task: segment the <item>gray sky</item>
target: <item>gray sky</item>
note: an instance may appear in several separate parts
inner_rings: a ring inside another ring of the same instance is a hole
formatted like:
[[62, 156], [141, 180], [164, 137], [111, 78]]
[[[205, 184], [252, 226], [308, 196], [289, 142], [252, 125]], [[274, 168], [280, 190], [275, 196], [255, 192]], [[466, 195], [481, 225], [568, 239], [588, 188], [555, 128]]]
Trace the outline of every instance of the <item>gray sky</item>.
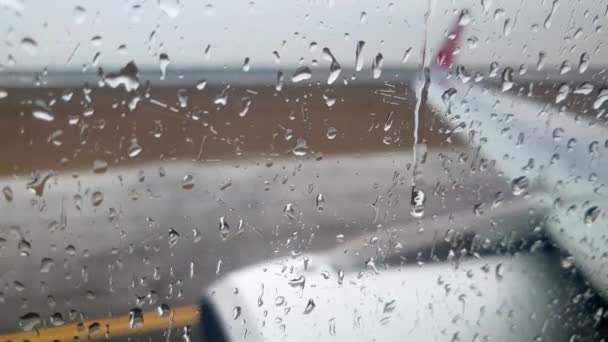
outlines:
[[[140, 68], [159, 68], [159, 53], [167, 53], [172, 61], [168, 69], [195, 67], [240, 67], [247, 56], [251, 61], [251, 68], [277, 68], [273, 51], [279, 52], [281, 68], [296, 68], [301, 58], [307, 66], [316, 58], [322, 65], [330, 63], [321, 58], [322, 47], [328, 47], [343, 67], [353, 67], [355, 62], [355, 46], [360, 39], [366, 42], [364, 52], [365, 68], [369, 68], [376, 53], [383, 53], [385, 66], [400, 66], [405, 50], [413, 48], [408, 64], [419, 63], [426, 28], [429, 49], [436, 48], [462, 8], [468, 8], [471, 14], [471, 22], [467, 27], [466, 37], [477, 42], [463, 42], [459, 63], [486, 66], [493, 61], [519, 68], [520, 64], [536, 65], [539, 52], [545, 52], [547, 65], [560, 65], [566, 58], [576, 70], [582, 52], [588, 52], [590, 59], [590, 67], [601, 66], [608, 57], [602, 41], [606, 39], [606, 0], [560, 1], [548, 21], [553, 5], [553, 0], [515, 1], [485, 0], [485, 9], [480, 1], [454, 1], [430, 0], [431, 13], [428, 25], [424, 25], [424, 15], [429, 5], [426, 1], [410, 0], [406, 1], [302, 0], [273, 1], [269, 0], [234, 0], [212, 1], [188, 0], [64, 1], [28, 0], [0, 0], [0, 29], [4, 34], [0, 59], [5, 69], [79, 69], [85, 64], [90, 65], [95, 55], [100, 52], [99, 65], [108, 70], [115, 69], [134, 59]], [[37, 44], [34, 54], [20, 43], [25, 38], [32, 38]], [[96, 45], [90, 40], [95, 36], [101, 36], [101, 45]], [[204, 50], [209, 43], [211, 47], [209, 59], [205, 58]], [[308, 49], [312, 41], [319, 45], [315, 51]], [[509, 34], [505, 35], [505, 25], [511, 27]], [[123, 44], [127, 46], [122, 52], [117, 48]], [[10, 61], [8, 55], [14, 56], [14, 65]]]

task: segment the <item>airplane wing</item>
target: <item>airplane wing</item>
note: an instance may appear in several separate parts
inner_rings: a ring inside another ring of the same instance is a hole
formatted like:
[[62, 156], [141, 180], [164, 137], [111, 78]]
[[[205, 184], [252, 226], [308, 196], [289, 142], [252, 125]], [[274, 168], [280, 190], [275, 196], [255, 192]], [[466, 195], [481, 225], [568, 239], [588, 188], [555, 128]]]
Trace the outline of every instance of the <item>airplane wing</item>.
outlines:
[[[548, 206], [552, 209], [540, 226], [557, 245], [571, 255], [574, 262], [603, 296], [608, 299], [608, 265], [605, 261], [608, 250], [606, 235], [603, 230], [607, 223], [603, 208], [606, 204], [604, 185], [608, 179], [608, 161], [605, 157], [608, 128], [599, 120], [600, 108], [605, 97], [600, 91], [593, 107], [599, 116], [588, 113], [579, 113], [560, 105], [566, 96], [579, 96], [570, 90], [578, 85], [562, 84], [553, 104], [547, 104], [527, 96], [518, 96], [509, 91], [514, 84], [509, 69], [505, 69], [499, 84], [491, 86], [467, 78], [457, 77], [455, 71], [456, 49], [465, 27], [457, 23], [441, 48], [431, 68], [431, 81], [428, 88], [428, 104], [452, 128], [454, 133], [463, 137], [487, 159], [494, 161], [506, 180], [511, 182], [513, 193], [517, 196], [528, 196], [528, 189], [541, 189], [532, 196], [534, 201]], [[527, 216], [527, 211], [523, 210], [520, 215]]]

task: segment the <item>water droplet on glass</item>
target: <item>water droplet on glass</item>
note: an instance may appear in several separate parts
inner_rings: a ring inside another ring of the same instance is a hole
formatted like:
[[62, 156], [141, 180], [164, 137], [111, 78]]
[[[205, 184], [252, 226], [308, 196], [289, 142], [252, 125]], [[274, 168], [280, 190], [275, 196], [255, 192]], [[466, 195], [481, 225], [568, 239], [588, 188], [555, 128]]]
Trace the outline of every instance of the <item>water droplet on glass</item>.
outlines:
[[592, 106], [594, 110], [598, 110], [604, 103], [604, 102], [608, 101], [608, 89], [602, 89], [598, 94]]
[[171, 19], [172, 19], [176, 18], [179, 14], [181, 9], [180, 10], [180, 5], [179, 0], [158, 0], [158, 5], [160, 10], [164, 13]]
[[307, 142], [306, 140], [302, 138], [298, 138], [295, 146], [292, 150], [293, 154], [296, 156], [305, 156], [308, 152], [308, 147]]
[[509, 67], [508, 67], [504, 69], [502, 76], [502, 91], [504, 92], [510, 90], [513, 86], [513, 69]]
[[295, 211], [293, 203], [287, 203], [283, 209], [283, 214], [288, 218], [291, 220], [295, 219], [296, 215], [295, 216]]
[[596, 206], [592, 206], [585, 211], [584, 216], [584, 222], [587, 226], [591, 226], [597, 219], [602, 211]]
[[164, 80], [166, 76], [167, 67], [168, 67], [170, 63], [170, 59], [167, 53], [161, 53], [159, 56], [160, 77], [161, 80]]
[[362, 11], [360, 15], [360, 23], [365, 23], [367, 18], [367, 13], [364, 11]]
[[104, 83], [112, 88], [116, 88], [122, 85], [128, 93], [129, 92], [138, 89], [139, 85], [138, 73], [138, 69], [135, 63], [131, 61], [124, 67], [120, 69], [120, 71], [107, 74], [104, 78]]
[[54, 267], [55, 264], [53, 259], [51, 258], [46, 257], [41, 260], [41, 264], [40, 271], [42, 273], [49, 273], [52, 267]]
[[322, 195], [321, 193], [317, 195], [315, 201], [317, 208], [318, 211], [323, 211], [324, 209], [325, 200], [323, 194]]
[[128, 150], [128, 155], [130, 158], [134, 158], [140, 154], [142, 150], [142, 148], [138, 145], [137, 140], [133, 139], [131, 142], [131, 144]]
[[363, 55], [365, 46], [365, 42], [360, 40], [357, 44], [356, 48], [355, 61], [355, 70], [358, 71], [362, 70], [364, 62], [364, 57]]
[[544, 66], [546, 61], [546, 53], [542, 52], [539, 52], [538, 59], [536, 67], [537, 70], [541, 70]]
[[32, 116], [36, 119], [43, 121], [49, 122], [54, 120], [54, 114], [47, 110], [39, 109], [34, 109], [32, 112]]
[[242, 310], [243, 309], [239, 306], [235, 306], [233, 309], [232, 318], [234, 320], [238, 319], [240, 317]]
[[30, 174], [30, 179], [26, 185], [27, 189], [33, 192], [38, 196], [42, 196], [44, 191], [47, 180], [51, 178], [55, 174], [51, 171], [45, 171], [35, 170]]
[[316, 305], [313, 299], [311, 299], [313, 298], [309, 299], [303, 313], [306, 314], [308, 314], [312, 312], [316, 306]]
[[564, 135], [564, 129], [560, 127], [553, 129], [553, 131], [552, 136], [555, 141], [558, 141], [562, 139]]
[[170, 309], [169, 305], [162, 303], [164, 304], [160, 304], [157, 308], [157, 312], [160, 318], [163, 319], [170, 317], [171, 313], [171, 309]]
[[184, 176], [182, 179], [181, 185], [183, 189], [190, 190], [194, 187], [195, 184], [194, 177], [192, 174], [188, 173], [184, 175]]
[[74, 22], [76, 25], [80, 25], [81, 24], [85, 21], [87, 16], [85, 7], [80, 6], [76, 6], [74, 9]]
[[412, 207], [410, 213], [412, 217], [419, 218], [423, 216], [424, 216], [424, 205], [426, 201], [426, 197], [424, 192], [421, 190], [413, 187], [412, 189], [411, 200], [411, 205]]
[[224, 217], [222, 215], [219, 220], [219, 229], [220, 237], [223, 239], [221, 240], [226, 240], [228, 237], [230, 230], [230, 228]]
[[7, 185], [3, 187], [2, 192], [6, 201], [9, 202], [10, 202], [13, 200], [14, 196], [13, 191], [11, 187]]
[[461, 14], [460, 15], [458, 25], [462, 26], [466, 26], [470, 24], [472, 20], [472, 17], [469, 11], [467, 10], [462, 10]]
[[238, 114], [240, 117], [244, 117], [248, 112], [250, 108], [252, 102], [251, 98], [247, 97], [243, 97], [241, 100], [241, 107]]
[[327, 139], [332, 140], [336, 138], [338, 132], [336, 128], [334, 127], [329, 127], [327, 130], [326, 137], [327, 135]]
[[584, 73], [587, 69], [589, 65], [590, 58], [588, 54], [586, 53], [582, 53], [580, 57], [578, 71], [580, 74]]
[[307, 66], [302, 66], [297, 69], [292, 76], [292, 81], [293, 83], [297, 83], [311, 78], [311, 73], [310, 68], [306, 67]]
[[38, 45], [36, 41], [32, 38], [28, 37], [26, 37], [21, 40], [20, 47], [27, 53], [32, 56], [37, 55], [38, 51]]
[[567, 61], [567, 60], [563, 62], [560, 68], [560, 75], [563, 75], [571, 71], [572, 67], [569, 61]]
[[275, 50], [272, 54], [273, 54], [274, 60], [276, 64], [280, 64], [280, 56], [279, 52]]
[[248, 72], [250, 69], [250, 59], [251, 58], [247, 57], [244, 59], [243, 66], [243, 71]]
[[97, 190], [98, 191], [94, 191], [91, 196], [91, 201], [92, 205], [96, 207], [100, 205], [103, 202], [104, 198], [103, 194], [102, 192]]
[[61, 313], [57, 312], [56, 312], [51, 315], [50, 320], [51, 325], [56, 326], [62, 326], [66, 323], [65, 322]]
[[168, 241], [169, 247], [173, 247], [179, 242], [180, 238], [180, 236], [178, 232], [173, 229], [170, 229], [168, 235]]
[[144, 323], [144, 315], [142, 310], [138, 308], [135, 308], [130, 310], [129, 315], [129, 328], [131, 329], [135, 329], [143, 327]]
[[527, 177], [525, 176], [521, 176], [512, 180], [512, 191], [515, 196], [520, 196], [526, 193], [528, 189], [529, 185], [529, 181]]
[[104, 173], [106, 172], [108, 167], [108, 163], [104, 160], [100, 160], [98, 159], [93, 161], [93, 172], [96, 173]]
[[19, 318], [19, 325], [22, 330], [26, 331], [30, 331], [43, 323], [39, 314], [34, 312], [31, 312], [24, 315]]
[[372, 63], [372, 75], [374, 79], [378, 79], [381, 76], [383, 63], [383, 55], [379, 52], [374, 59]]

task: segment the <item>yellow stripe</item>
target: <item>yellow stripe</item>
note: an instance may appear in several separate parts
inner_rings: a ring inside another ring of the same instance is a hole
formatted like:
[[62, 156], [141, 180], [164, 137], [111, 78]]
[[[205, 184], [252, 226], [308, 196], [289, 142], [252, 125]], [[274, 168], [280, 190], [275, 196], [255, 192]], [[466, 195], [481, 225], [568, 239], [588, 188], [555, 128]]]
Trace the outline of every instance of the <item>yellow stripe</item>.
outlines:
[[[128, 315], [111, 318], [85, 321], [58, 327], [41, 328], [31, 331], [4, 335], [0, 335], [0, 342], [41, 342], [68, 341], [72, 342], [77, 338], [81, 340], [90, 340], [103, 338], [125, 336], [139, 333], [143, 333], [196, 324], [199, 318], [199, 307], [195, 306], [185, 306], [172, 309], [170, 317], [161, 318], [157, 311], [149, 311], [144, 313], [144, 322], [143, 326], [135, 328], [130, 328]], [[99, 328], [96, 333], [89, 335], [89, 327], [95, 323], [99, 323]]]

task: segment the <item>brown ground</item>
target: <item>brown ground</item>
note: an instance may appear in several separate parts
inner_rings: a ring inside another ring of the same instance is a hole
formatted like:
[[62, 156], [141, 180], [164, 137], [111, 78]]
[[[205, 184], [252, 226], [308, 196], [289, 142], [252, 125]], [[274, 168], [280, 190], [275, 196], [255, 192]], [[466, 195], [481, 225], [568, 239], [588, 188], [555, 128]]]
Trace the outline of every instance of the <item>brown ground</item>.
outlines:
[[[376, 86], [345, 86], [332, 88], [313, 86], [286, 87], [280, 92], [275, 91], [274, 86], [232, 87], [225, 92], [228, 96], [226, 106], [214, 104], [214, 99], [226, 88], [210, 87], [200, 91], [193, 87], [187, 88], [188, 104], [186, 108], [180, 108], [177, 94], [178, 88], [152, 88], [148, 99], [143, 97], [133, 112], [128, 109], [128, 103], [133, 96], [120, 89], [96, 88], [91, 91], [91, 104], [85, 103], [82, 89], [7, 89], [9, 96], [0, 101], [0, 154], [3, 160], [0, 169], [1, 174], [28, 173], [33, 169], [69, 169], [90, 168], [96, 159], [107, 160], [109, 167], [162, 159], [187, 159], [206, 160], [271, 158], [291, 155], [298, 138], [305, 139], [308, 146], [307, 157], [335, 154], [405, 150], [410, 150], [413, 143], [413, 132], [415, 97], [405, 85], [380, 85]], [[445, 134], [439, 134], [441, 128], [423, 105], [421, 118], [426, 126], [423, 137], [433, 146], [445, 144]], [[51, 110], [55, 117], [51, 123], [32, 118], [32, 110], [39, 108], [32, 100], [41, 100], [48, 104], [56, 101]], [[128, 150], [134, 137], [143, 150], [136, 158], [129, 158]], [[238, 116], [245, 103], [244, 97], [251, 100], [250, 109], [244, 117]], [[331, 140], [326, 136], [330, 126], [337, 129], [337, 137]], [[62, 99], [61, 95], [72, 90], [74, 96], [67, 102]], [[335, 99], [335, 104], [329, 108], [323, 96]], [[86, 108], [94, 108], [94, 113], [88, 117], [83, 115]], [[69, 117], [79, 118], [78, 123], [69, 125]], [[394, 124], [384, 126], [390, 114]], [[160, 101], [169, 107], [164, 108], [150, 100]], [[52, 141], [51, 135], [60, 131], [61, 135]], [[290, 129], [292, 137], [286, 141]]]

